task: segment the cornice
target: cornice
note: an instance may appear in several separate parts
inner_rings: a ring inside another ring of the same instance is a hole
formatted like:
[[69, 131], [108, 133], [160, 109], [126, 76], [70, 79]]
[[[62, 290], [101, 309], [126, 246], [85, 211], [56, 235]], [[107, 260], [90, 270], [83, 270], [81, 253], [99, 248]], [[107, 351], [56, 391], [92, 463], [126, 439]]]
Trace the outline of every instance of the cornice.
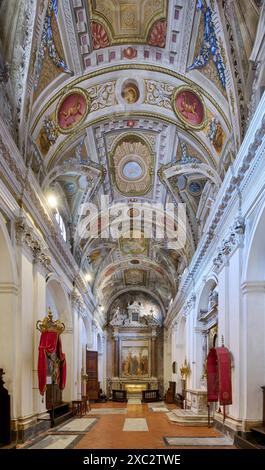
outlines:
[[43, 241], [38, 236], [34, 231], [34, 230], [27, 222], [25, 216], [21, 216], [16, 219], [15, 223], [16, 233], [16, 239], [19, 244], [25, 244], [29, 248], [33, 255], [34, 262], [40, 262], [47, 269], [49, 269], [51, 264], [51, 257], [48, 248], [45, 246]]

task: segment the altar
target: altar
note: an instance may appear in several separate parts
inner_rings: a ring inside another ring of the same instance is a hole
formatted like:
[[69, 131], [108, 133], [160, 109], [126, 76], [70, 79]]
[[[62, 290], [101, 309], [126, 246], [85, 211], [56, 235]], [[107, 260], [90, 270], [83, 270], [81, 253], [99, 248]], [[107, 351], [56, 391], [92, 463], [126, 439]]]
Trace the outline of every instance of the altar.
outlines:
[[109, 393], [111, 397], [112, 390], [120, 390], [125, 391], [132, 397], [141, 397], [143, 392], [160, 389], [158, 377], [162, 376], [162, 370], [158, 369], [157, 364], [162, 364], [163, 344], [163, 338], [161, 334], [162, 316], [157, 305], [151, 305], [146, 303], [146, 297], [141, 293], [135, 300], [135, 293], [129, 297], [127, 293], [123, 300], [115, 304], [111, 311], [109, 325], [109, 332], [108, 339], [112, 353], [112, 364], [109, 363]]
[[129, 394], [137, 394], [141, 395], [142, 391], [159, 389], [158, 388], [158, 380], [155, 378], [150, 379], [143, 381], [136, 380], [132, 380], [129, 382], [123, 379], [117, 378], [113, 378], [111, 381], [110, 385], [112, 390], [126, 390], [128, 395]]

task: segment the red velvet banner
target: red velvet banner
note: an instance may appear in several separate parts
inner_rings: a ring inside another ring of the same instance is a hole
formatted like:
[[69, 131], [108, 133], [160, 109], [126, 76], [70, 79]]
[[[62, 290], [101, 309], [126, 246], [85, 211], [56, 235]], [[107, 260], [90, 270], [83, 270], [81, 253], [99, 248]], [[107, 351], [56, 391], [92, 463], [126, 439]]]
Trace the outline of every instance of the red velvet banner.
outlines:
[[219, 400], [220, 405], [228, 405], [232, 404], [232, 397], [231, 374], [231, 357], [230, 353], [228, 349], [224, 347], [210, 349], [207, 359], [207, 390], [208, 402], [214, 402]]
[[231, 372], [231, 357], [230, 353], [228, 349], [224, 347], [218, 347], [216, 349], [218, 360], [219, 387], [219, 399], [220, 405], [228, 405], [232, 404], [232, 395]]
[[211, 348], [209, 352], [207, 359], [207, 392], [208, 402], [214, 402], [218, 401], [218, 393], [219, 389], [218, 378], [218, 365], [217, 356], [215, 348]]
[[60, 361], [60, 369], [59, 373], [57, 377], [60, 389], [64, 389], [66, 381], [66, 364], [65, 355], [62, 351], [61, 341], [58, 333], [54, 332], [46, 331], [41, 334], [40, 342], [39, 346], [38, 369], [39, 389], [42, 396], [46, 389], [47, 363], [47, 359], [46, 355], [49, 354], [50, 355], [55, 352], [57, 353], [57, 356]]

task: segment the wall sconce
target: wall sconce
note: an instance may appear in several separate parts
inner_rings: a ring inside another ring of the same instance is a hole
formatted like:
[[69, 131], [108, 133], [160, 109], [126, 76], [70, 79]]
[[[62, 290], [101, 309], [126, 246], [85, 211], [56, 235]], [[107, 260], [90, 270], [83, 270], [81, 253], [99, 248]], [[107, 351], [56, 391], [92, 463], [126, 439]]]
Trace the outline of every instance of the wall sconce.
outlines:
[[182, 379], [187, 379], [187, 378], [191, 373], [191, 371], [189, 363], [187, 363], [187, 359], [185, 357], [184, 364], [180, 367], [180, 371]]

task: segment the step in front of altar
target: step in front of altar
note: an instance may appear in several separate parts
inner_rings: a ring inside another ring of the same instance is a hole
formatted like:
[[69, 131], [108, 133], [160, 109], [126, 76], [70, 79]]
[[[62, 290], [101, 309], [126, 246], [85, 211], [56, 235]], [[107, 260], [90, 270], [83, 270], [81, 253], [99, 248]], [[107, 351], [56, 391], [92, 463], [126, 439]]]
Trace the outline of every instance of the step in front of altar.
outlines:
[[[176, 409], [167, 414], [168, 419], [172, 422], [180, 425], [189, 426], [208, 426], [208, 415], [206, 414], [197, 414], [190, 410]], [[210, 422], [211, 425], [213, 421], [211, 417]]]

